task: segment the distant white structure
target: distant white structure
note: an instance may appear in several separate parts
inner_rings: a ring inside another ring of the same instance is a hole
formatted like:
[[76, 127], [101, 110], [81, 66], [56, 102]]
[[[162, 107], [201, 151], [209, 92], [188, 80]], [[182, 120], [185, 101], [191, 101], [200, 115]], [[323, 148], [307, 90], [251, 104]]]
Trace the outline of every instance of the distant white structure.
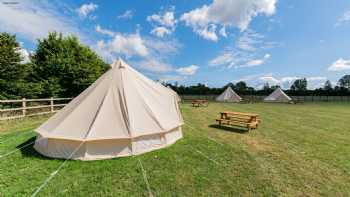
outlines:
[[293, 100], [286, 94], [285, 94], [281, 88], [277, 88], [277, 89], [264, 99], [264, 102], [278, 102], [282, 103], [286, 102], [287, 103]]
[[227, 87], [225, 91], [220, 95], [216, 98], [216, 101], [225, 102], [239, 102], [243, 99], [235, 92], [234, 91], [230, 86], [228, 87]]

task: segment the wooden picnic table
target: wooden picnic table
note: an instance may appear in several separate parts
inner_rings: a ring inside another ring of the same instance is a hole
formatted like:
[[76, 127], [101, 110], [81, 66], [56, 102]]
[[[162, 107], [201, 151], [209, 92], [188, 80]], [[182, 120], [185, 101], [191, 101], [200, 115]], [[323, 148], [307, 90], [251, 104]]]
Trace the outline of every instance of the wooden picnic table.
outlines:
[[248, 113], [238, 112], [226, 111], [224, 112], [220, 112], [221, 116], [221, 118], [226, 118], [230, 116], [247, 116], [245, 117], [250, 116], [255, 122], [258, 119], [259, 115], [254, 113]]
[[227, 125], [243, 127], [247, 128], [249, 132], [252, 129], [256, 129], [261, 121], [258, 114], [251, 113], [235, 112], [230, 111], [226, 111], [224, 112], [220, 112], [220, 118], [215, 120], [220, 123], [218, 124], [221, 125]]
[[209, 103], [208, 100], [198, 99], [196, 100], [192, 100], [192, 102], [191, 102], [193, 107], [208, 106]]

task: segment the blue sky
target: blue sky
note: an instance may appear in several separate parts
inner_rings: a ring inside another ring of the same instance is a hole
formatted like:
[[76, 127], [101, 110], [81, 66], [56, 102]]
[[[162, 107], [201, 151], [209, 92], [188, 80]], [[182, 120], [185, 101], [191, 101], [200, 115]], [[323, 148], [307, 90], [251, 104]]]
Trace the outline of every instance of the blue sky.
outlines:
[[286, 88], [297, 78], [306, 77], [309, 82], [309, 88], [319, 87], [328, 79], [335, 83], [342, 76], [350, 73], [350, 1], [344, 0], [331, 1], [325, 0], [312, 1], [298, 0], [187, 0], [107, 1], [64, 0], [60, 1], [0, 0], [0, 30], [16, 34], [25, 52], [35, 50], [36, 39], [45, 37], [49, 31], [57, 31], [78, 36], [81, 41], [93, 49], [106, 61], [110, 62], [120, 56], [138, 70], [153, 79], [188, 85], [202, 83], [212, 87], [221, 87], [229, 82], [246, 81], [249, 85], [259, 88], [266, 82]]

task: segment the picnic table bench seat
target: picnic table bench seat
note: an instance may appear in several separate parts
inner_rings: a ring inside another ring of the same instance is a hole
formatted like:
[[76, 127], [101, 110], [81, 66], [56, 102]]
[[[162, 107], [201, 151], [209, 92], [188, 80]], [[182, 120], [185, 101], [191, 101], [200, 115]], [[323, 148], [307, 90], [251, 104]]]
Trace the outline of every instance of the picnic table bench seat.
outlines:
[[252, 129], [256, 129], [261, 121], [262, 120], [258, 118], [258, 114], [249, 113], [235, 112], [231, 112], [225, 111], [227, 112], [221, 112], [220, 114], [220, 118], [216, 119], [216, 120], [219, 124], [220, 125], [226, 125], [242, 127], [247, 128], [249, 132]]

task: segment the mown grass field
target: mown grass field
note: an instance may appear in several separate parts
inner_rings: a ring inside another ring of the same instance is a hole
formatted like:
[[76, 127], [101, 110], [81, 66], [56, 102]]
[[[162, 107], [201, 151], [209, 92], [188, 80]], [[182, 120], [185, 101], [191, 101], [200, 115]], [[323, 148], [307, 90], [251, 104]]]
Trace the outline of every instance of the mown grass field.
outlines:
[[[149, 196], [148, 188], [144, 178], [144, 174], [149, 182], [149, 189], [154, 196], [350, 196], [350, 104], [342, 103], [308, 103], [296, 105], [280, 104], [267, 104], [261, 103], [249, 104], [210, 103], [209, 107], [193, 108], [188, 104], [182, 104], [182, 112], [186, 123], [183, 128], [184, 138], [172, 146], [164, 149], [138, 156], [108, 160], [83, 162], [79, 161], [67, 161], [60, 170], [40, 192], [37, 196]], [[32, 142], [34, 136], [33, 129], [46, 120], [47, 116], [21, 120], [0, 122], [0, 156], [15, 150], [19, 150], [0, 159], [0, 196], [30, 196], [65, 160], [45, 158], [35, 152], [31, 145], [20, 150], [18, 148]], [[214, 120], [220, 111], [226, 110], [258, 113], [263, 121], [258, 130], [254, 130], [249, 133], [234, 129], [216, 128]]]

